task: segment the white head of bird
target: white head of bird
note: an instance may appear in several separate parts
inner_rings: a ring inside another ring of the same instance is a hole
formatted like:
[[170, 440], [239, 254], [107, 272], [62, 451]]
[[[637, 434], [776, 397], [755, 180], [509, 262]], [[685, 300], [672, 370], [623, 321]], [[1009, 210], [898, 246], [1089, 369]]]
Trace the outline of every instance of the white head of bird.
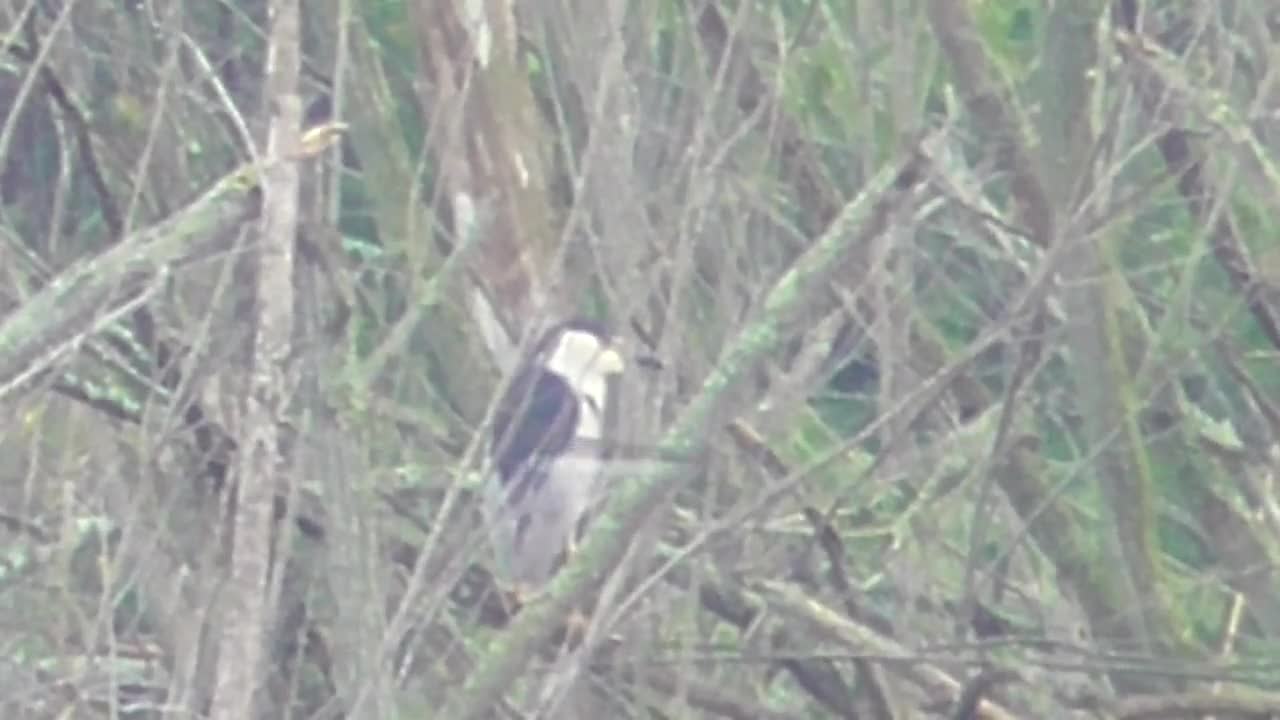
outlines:
[[576, 434], [580, 437], [596, 439], [601, 438], [601, 425], [606, 399], [609, 377], [624, 372], [625, 362], [614, 341], [595, 330], [570, 326], [561, 330], [546, 351], [544, 366], [547, 370], [562, 377], [579, 400], [581, 413]]

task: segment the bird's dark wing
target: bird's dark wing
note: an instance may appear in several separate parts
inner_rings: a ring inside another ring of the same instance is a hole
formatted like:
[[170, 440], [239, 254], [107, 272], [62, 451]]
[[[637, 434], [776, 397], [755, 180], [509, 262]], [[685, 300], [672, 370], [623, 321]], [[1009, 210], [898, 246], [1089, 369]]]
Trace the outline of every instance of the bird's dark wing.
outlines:
[[[579, 410], [576, 399], [567, 383], [557, 375], [537, 367], [531, 367], [521, 372], [511, 385], [496, 409], [493, 427], [492, 450], [499, 475], [504, 486], [519, 474], [524, 474], [521, 468], [532, 469], [538, 458], [561, 453], [568, 447], [575, 434]], [[521, 490], [513, 489], [513, 494]]]

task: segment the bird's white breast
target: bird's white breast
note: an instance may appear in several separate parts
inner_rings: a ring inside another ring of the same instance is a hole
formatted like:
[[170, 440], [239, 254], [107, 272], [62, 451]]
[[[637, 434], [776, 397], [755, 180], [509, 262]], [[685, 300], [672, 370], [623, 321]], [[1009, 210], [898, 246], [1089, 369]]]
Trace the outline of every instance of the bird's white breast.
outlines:
[[[577, 531], [579, 522], [598, 505], [603, 495], [601, 480], [604, 464], [594, 443], [589, 443], [590, 449], [572, 446], [564, 453], [534, 469], [524, 468], [506, 489], [495, 478], [491, 479], [489, 497], [486, 503], [496, 547], [508, 549], [510, 556], [499, 558], [500, 570], [515, 582], [538, 585], [547, 581], [554, 572], [561, 553]], [[516, 500], [505, 495], [521, 481], [531, 484]], [[543, 477], [530, 477], [527, 473], [537, 473]]]

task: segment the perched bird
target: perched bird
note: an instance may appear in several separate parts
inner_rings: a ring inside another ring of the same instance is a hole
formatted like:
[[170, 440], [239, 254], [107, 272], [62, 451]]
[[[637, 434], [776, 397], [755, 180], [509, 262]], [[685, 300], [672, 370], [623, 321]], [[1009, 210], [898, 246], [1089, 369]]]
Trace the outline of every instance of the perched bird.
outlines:
[[571, 320], [554, 325], [544, 333], [521, 364], [495, 411], [490, 448], [493, 470], [485, 482], [485, 509], [497, 560], [499, 578], [511, 585], [517, 604], [541, 588], [574, 549], [584, 519], [602, 497], [604, 464], [602, 437], [610, 376], [622, 373], [626, 364], [618, 342], [598, 322]]

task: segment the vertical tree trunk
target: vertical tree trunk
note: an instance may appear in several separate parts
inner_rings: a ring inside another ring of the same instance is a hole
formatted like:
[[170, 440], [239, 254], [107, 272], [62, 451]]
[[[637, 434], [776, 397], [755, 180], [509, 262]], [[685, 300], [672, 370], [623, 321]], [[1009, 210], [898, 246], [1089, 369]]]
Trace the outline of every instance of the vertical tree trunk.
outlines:
[[[218, 664], [218, 676], [211, 715], [216, 720], [243, 720], [254, 716], [254, 696], [260, 684], [264, 640], [271, 609], [268, 595], [271, 549], [272, 503], [279, 479], [287, 476], [286, 462], [279, 452], [278, 423], [285, 413], [291, 385], [290, 361], [293, 318], [293, 251], [298, 211], [298, 168], [295, 162], [272, 163], [263, 174], [263, 220], [258, 244], [257, 315], [252, 366], [241, 414], [238, 498], [233, 524], [233, 543], [226, 612]], [[271, 110], [267, 157], [286, 158], [297, 150], [302, 105], [297, 94], [299, 67], [299, 3], [295, 0], [273, 0], [270, 11], [272, 23], [267, 74], [267, 105]]]

